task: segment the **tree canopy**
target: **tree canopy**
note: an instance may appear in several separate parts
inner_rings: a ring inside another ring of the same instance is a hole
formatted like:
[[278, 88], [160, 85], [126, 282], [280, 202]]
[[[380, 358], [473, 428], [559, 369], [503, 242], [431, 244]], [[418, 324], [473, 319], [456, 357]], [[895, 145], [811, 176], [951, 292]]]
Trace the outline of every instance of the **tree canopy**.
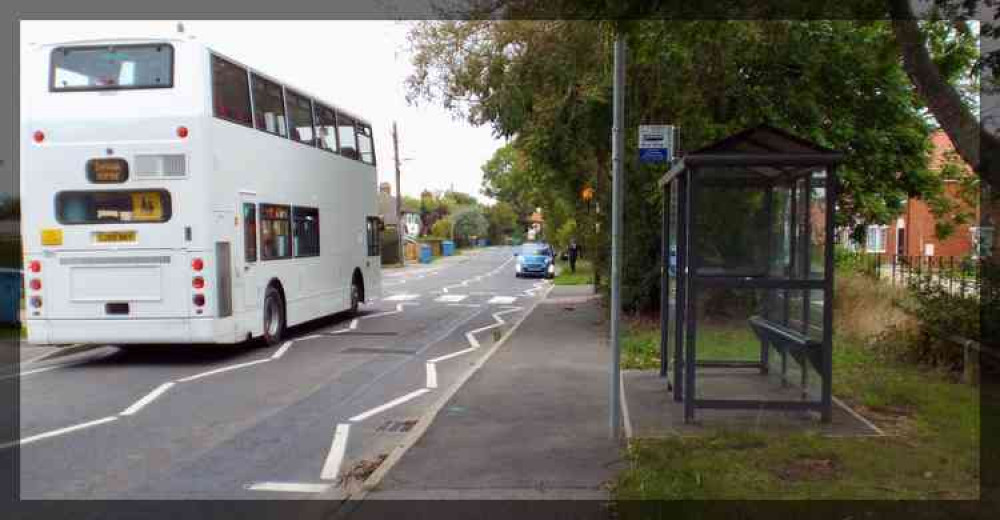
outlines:
[[[928, 169], [930, 119], [902, 65], [890, 21], [803, 21], [643, 20], [623, 24], [629, 44], [626, 95], [626, 150], [634, 149], [639, 123], [666, 122], [680, 127], [680, 149], [690, 150], [747, 127], [765, 122], [847, 154], [841, 173], [840, 223], [861, 230], [866, 223], [885, 223], [898, 214], [908, 196], [940, 197], [942, 180]], [[610, 161], [612, 23], [584, 21], [477, 21], [422, 22], [410, 33], [415, 69], [407, 81], [410, 100], [438, 102], [475, 124], [487, 125], [510, 142], [484, 166], [484, 192], [521, 209], [534, 204], [568, 207], [580, 231], [590, 234], [591, 249], [599, 252], [606, 241]], [[640, 306], [655, 300], [658, 229], [648, 223], [658, 221], [659, 193], [654, 183], [663, 170], [638, 165], [636, 156], [626, 156], [626, 242], [630, 251], [625, 264], [626, 300]], [[936, 25], [938, 48], [953, 79], [971, 67], [975, 54], [968, 52], [969, 42], [954, 36], [954, 28]], [[597, 190], [593, 207], [578, 200], [580, 191], [590, 185]]]

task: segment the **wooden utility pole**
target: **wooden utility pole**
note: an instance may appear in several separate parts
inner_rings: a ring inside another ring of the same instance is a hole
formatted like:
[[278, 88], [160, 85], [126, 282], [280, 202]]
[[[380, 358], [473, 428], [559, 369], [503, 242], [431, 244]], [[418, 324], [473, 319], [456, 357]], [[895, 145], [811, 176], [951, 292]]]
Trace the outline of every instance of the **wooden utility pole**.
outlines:
[[392, 134], [394, 151], [396, 202], [397, 231], [399, 260], [401, 264], [405, 264], [405, 256], [404, 239], [405, 233], [402, 218], [401, 186], [400, 181], [400, 162], [398, 144], [398, 135], [396, 122], [394, 121], [392, 127]]

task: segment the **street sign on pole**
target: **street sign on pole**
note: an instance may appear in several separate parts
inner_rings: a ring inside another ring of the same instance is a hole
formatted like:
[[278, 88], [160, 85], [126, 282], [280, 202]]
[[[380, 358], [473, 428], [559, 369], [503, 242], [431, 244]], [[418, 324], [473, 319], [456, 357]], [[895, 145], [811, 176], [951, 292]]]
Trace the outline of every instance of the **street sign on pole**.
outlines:
[[674, 127], [670, 125], [661, 125], [640, 125], [638, 145], [639, 151], [639, 159], [641, 163], [669, 163], [672, 158], [674, 150]]

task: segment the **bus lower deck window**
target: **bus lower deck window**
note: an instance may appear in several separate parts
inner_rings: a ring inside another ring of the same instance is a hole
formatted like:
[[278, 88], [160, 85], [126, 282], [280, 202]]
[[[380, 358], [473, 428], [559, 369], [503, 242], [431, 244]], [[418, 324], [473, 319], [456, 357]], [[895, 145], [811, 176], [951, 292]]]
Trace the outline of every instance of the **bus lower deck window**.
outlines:
[[65, 191], [57, 194], [55, 206], [57, 220], [63, 224], [109, 224], [131, 222], [166, 222], [171, 217], [171, 199], [169, 193], [164, 190], [108, 190], [106, 191]]

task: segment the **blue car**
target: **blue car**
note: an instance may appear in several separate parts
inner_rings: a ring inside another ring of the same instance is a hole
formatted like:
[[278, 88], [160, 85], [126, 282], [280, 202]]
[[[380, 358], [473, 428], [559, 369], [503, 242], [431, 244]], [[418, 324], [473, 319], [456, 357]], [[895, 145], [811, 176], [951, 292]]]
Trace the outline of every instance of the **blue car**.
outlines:
[[515, 267], [515, 274], [517, 278], [534, 276], [537, 277], [554, 278], [555, 274], [555, 262], [553, 250], [547, 243], [528, 243], [522, 245], [514, 255], [517, 259]]

